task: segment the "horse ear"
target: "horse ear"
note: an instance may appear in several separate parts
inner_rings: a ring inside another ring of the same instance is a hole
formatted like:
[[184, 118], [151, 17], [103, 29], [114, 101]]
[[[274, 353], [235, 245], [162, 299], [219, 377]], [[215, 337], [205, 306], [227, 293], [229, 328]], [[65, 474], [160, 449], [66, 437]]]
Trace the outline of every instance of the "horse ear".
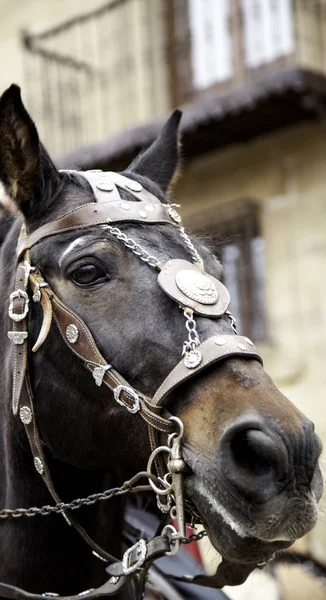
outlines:
[[137, 157], [129, 169], [130, 170], [140, 175], [145, 176], [154, 182], [166, 193], [173, 179], [177, 176], [181, 161], [180, 156], [179, 126], [182, 115], [181, 111], [177, 109], [172, 114], [163, 127], [158, 137], [145, 152]]
[[0, 180], [9, 196], [26, 217], [33, 216], [43, 211], [47, 207], [42, 206], [42, 195], [45, 182], [48, 188], [55, 185], [59, 180], [59, 174], [50, 158], [40, 142], [35, 125], [25, 108], [21, 99], [20, 88], [12, 84], [3, 94], [0, 99]]

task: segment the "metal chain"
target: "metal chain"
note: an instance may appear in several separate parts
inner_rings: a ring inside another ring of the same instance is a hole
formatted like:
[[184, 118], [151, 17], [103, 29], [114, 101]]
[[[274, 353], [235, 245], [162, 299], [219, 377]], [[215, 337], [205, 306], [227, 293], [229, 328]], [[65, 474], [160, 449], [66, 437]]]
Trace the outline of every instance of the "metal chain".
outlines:
[[140, 479], [145, 477], [151, 480], [156, 480], [156, 477], [146, 471], [140, 472], [130, 480], [126, 481], [120, 487], [114, 488], [98, 493], [90, 495], [85, 498], [78, 498], [69, 503], [60, 502], [55, 505], [45, 505], [41, 507], [37, 507], [10, 509], [5, 509], [0, 512], [0, 519], [17, 518], [24, 516], [29, 517], [38, 516], [36, 515], [46, 516], [50, 514], [63, 512], [67, 510], [76, 510], [87, 505], [92, 505], [100, 501], [108, 500], [116, 496], [128, 493], [136, 493], [142, 491], [151, 491], [151, 485], [133, 486]]
[[183, 345], [183, 350], [182, 354], [183, 356], [188, 352], [194, 351], [200, 344], [200, 341], [196, 327], [196, 322], [193, 316], [193, 313], [186, 309], [183, 313], [186, 319], [186, 328], [188, 332], [188, 340], [185, 341]]
[[118, 228], [107, 225], [105, 226], [109, 231], [113, 235], [119, 240], [137, 256], [142, 260], [154, 268], [159, 269], [161, 264], [159, 260], [155, 257], [147, 252], [140, 244], [136, 243], [134, 239], [127, 236]]
[[190, 239], [186, 233], [184, 227], [180, 227], [180, 234], [186, 244], [192, 253], [192, 259], [196, 262], [203, 266], [203, 261]]
[[208, 534], [206, 530], [201, 530], [199, 533], [190, 535], [189, 537], [184, 537], [180, 539], [180, 543], [184, 545], [187, 545], [193, 542], [196, 542], [207, 536], [208, 536]]

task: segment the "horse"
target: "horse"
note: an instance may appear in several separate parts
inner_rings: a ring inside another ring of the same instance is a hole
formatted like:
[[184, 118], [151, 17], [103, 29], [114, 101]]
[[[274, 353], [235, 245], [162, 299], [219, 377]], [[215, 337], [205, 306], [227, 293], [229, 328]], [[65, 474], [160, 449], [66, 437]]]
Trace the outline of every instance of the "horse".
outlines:
[[[175, 553], [186, 534], [185, 521], [202, 523], [214, 547], [223, 557], [214, 578], [192, 578], [193, 583], [208, 586], [240, 585], [255, 567], [260, 567], [315, 525], [322, 484], [318, 461], [322, 447], [311, 422], [279, 391], [264, 370], [253, 341], [237, 334], [234, 319], [228, 309], [229, 295], [221, 280], [222, 266], [200, 238], [189, 237], [168, 194], [180, 167], [179, 130], [181, 111], [173, 111], [154, 143], [120, 173], [58, 171], [39, 138], [37, 130], [22, 101], [19, 87], [13, 84], [0, 98], [0, 181], [18, 211], [1, 248], [1, 385], [0, 597], [43, 598], [40, 594], [83, 595], [90, 598], [108, 595], [137, 598], [145, 593], [139, 577], [156, 558]], [[162, 516], [162, 524], [154, 540], [140, 540], [125, 550], [122, 534], [128, 492], [151, 498], [153, 512]], [[169, 523], [170, 516], [178, 522], [178, 528]]]

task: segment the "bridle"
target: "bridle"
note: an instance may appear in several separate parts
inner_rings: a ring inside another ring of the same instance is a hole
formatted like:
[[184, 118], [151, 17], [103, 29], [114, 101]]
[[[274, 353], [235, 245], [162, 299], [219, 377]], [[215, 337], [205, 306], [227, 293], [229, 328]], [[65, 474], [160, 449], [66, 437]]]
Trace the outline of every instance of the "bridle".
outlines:
[[[262, 361], [250, 339], [236, 335], [233, 316], [228, 312], [229, 294], [221, 282], [204, 272], [203, 261], [181, 225], [181, 219], [173, 205], [165, 205], [137, 181], [113, 172], [88, 171], [77, 173], [86, 178], [94, 191], [95, 201], [78, 208], [28, 234], [24, 225], [17, 244], [17, 267], [14, 290], [10, 295], [9, 316], [14, 324], [8, 334], [13, 343], [14, 355], [12, 406], [13, 414], [20, 416], [28, 438], [36, 470], [42, 478], [55, 502], [55, 506], [0, 511], [0, 518], [59, 512], [79, 533], [97, 557], [107, 563], [108, 582], [97, 589], [83, 592], [86, 598], [116, 595], [126, 583], [132, 581], [138, 597], [142, 597], [146, 573], [153, 561], [165, 555], [172, 555], [178, 550], [180, 542], [185, 536], [183, 477], [187, 467], [182, 457], [183, 426], [181, 420], [169, 414], [163, 403], [171, 391], [210, 365], [230, 356], [244, 356]], [[151, 267], [158, 270], [158, 285], [183, 310], [188, 336], [183, 346], [182, 358], [167, 376], [151, 399], [134, 389], [101, 354], [86, 323], [73, 311], [64, 304], [47, 283], [36, 265], [31, 266], [29, 252], [32, 247], [45, 238], [69, 231], [88, 228], [97, 225], [103, 226], [126, 247]], [[35, 415], [33, 393], [28, 370], [28, 312], [31, 292], [33, 301], [40, 304], [43, 310], [43, 321], [37, 340], [32, 349], [35, 353], [47, 338], [53, 318], [64, 342], [83, 363], [97, 386], [105, 385], [112, 393], [115, 401], [131, 413], [140, 415], [146, 421], [152, 452], [148, 461], [147, 470], [138, 474], [120, 487], [86, 499], [67, 504], [62, 503], [54, 487], [43, 450]], [[148, 541], [141, 539], [124, 553], [122, 560], [118, 560], [99, 547], [72, 516], [72, 510], [82, 505], [126, 493], [154, 489], [161, 512], [177, 521], [178, 529], [166, 524], [159, 535]], [[162, 266], [159, 260], [121, 230], [117, 224], [138, 224], [146, 225], [162, 225], [177, 228], [194, 262], [174, 258]], [[233, 333], [213, 336], [200, 343], [196, 327], [195, 314], [208, 318], [219, 318], [227, 314], [231, 320]], [[0, 596], [19, 599], [45, 597], [0, 583]], [[208, 578], [199, 576], [184, 581], [217, 587], [224, 586], [223, 577]], [[126, 201], [120, 194], [121, 189], [133, 196], [134, 201]], [[162, 434], [167, 440], [166, 445], [159, 445]], [[148, 480], [146, 485], [137, 484], [143, 477]]]

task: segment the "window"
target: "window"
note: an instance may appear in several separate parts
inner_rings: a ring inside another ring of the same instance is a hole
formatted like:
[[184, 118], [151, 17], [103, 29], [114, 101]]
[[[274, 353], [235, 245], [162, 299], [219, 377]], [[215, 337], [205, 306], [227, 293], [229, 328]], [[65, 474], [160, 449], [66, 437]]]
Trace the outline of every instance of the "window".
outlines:
[[265, 244], [260, 231], [259, 209], [254, 203], [246, 201], [225, 207], [225, 215], [221, 214], [221, 220], [217, 220], [214, 230], [218, 232], [219, 236], [216, 250], [223, 264], [223, 281], [230, 293], [231, 297], [230, 309], [237, 321], [238, 332], [251, 338], [256, 341], [262, 341], [266, 336], [266, 329], [264, 307]]
[[189, 0], [189, 12], [191, 43], [191, 57], [194, 88], [206, 88], [213, 84], [229, 79], [232, 75], [233, 70], [232, 59], [232, 42], [229, 30], [230, 4], [229, 0]]
[[241, 0], [244, 25], [244, 39], [245, 61], [248, 67], [255, 68], [267, 62], [271, 62], [281, 56], [288, 55], [293, 51], [294, 43], [294, 39], [292, 9], [292, 0]]

